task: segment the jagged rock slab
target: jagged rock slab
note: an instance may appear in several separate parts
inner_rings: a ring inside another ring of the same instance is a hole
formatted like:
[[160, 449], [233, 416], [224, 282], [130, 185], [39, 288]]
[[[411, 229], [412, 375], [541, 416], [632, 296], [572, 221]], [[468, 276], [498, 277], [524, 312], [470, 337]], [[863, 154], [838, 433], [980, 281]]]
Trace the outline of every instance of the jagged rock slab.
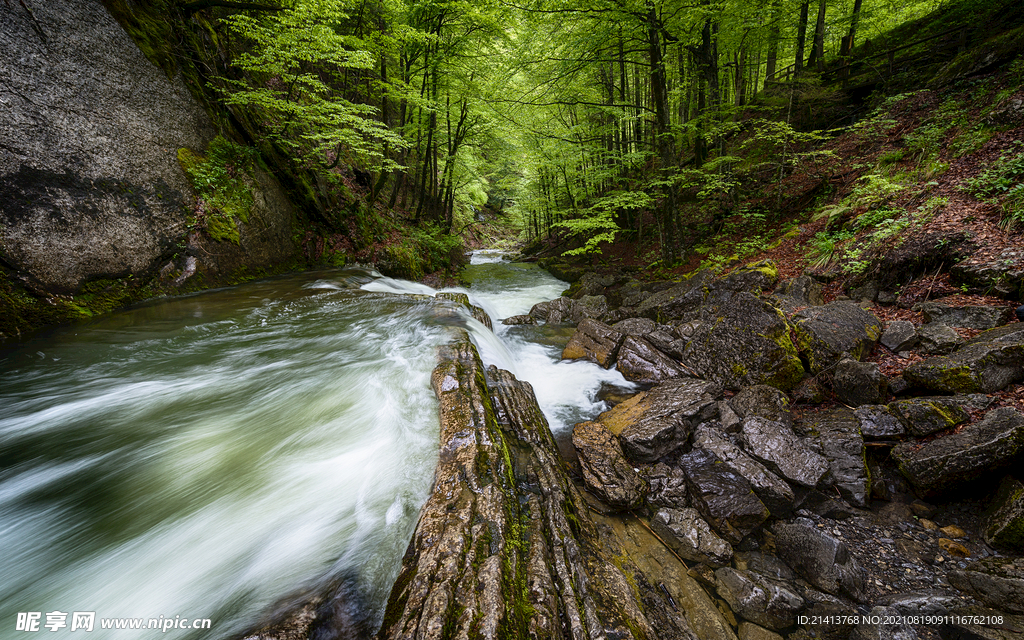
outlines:
[[805, 603], [802, 597], [793, 590], [782, 583], [764, 577], [752, 572], [726, 567], [715, 571], [717, 591], [735, 613], [742, 618], [771, 629], [780, 630], [794, 625], [798, 614], [804, 607]]
[[472, 317], [486, 326], [489, 330], [493, 330], [492, 320], [485, 310], [478, 306], [472, 304], [467, 294], [455, 292], [440, 292], [434, 295], [436, 298], [449, 300], [461, 305], [471, 312]]
[[779, 280], [777, 264], [770, 260], [763, 260], [758, 262], [740, 266], [721, 278], [714, 280], [711, 286], [717, 290], [742, 291], [754, 293], [768, 292], [774, 289]]
[[518, 325], [529, 325], [536, 324], [536, 320], [531, 316], [527, 314], [522, 314], [520, 315], [511, 316], [502, 320], [502, 324], [511, 326]]
[[643, 384], [651, 384], [684, 375], [684, 371], [680, 366], [654, 347], [645, 339], [627, 335], [622, 342], [616, 360], [616, 367], [627, 380]]
[[695, 425], [713, 417], [717, 409], [717, 400], [722, 392], [720, 387], [713, 383], [691, 378], [678, 378], [661, 383], [650, 390], [616, 406], [598, 417], [598, 421], [605, 425], [613, 433], [619, 435], [624, 452], [629, 459], [639, 462], [652, 462], [673, 451], [687, 442]]
[[815, 452], [787, 426], [782, 423], [755, 417], [744, 419], [741, 437], [745, 450], [766, 465], [772, 470], [788, 480], [805, 487], [814, 487], [825, 475], [830, 467], [826, 458]]
[[707, 287], [714, 277], [707, 269], [696, 273], [685, 280], [669, 288], [652, 294], [646, 297], [636, 306], [635, 315], [648, 318], [660, 323], [684, 322], [696, 318], [703, 303], [707, 292]]
[[985, 514], [982, 524], [982, 533], [987, 544], [994, 547], [1019, 552], [1024, 550], [1024, 484], [1010, 475], [1003, 478], [991, 505]]
[[984, 305], [970, 306], [949, 306], [934, 302], [923, 302], [920, 308], [926, 323], [936, 322], [955, 327], [978, 329], [985, 330], [1004, 325], [1010, 321], [1013, 316], [1013, 308], [1005, 306], [988, 306]]
[[730, 389], [762, 384], [770, 385], [783, 390], [791, 389], [803, 378], [804, 370], [790, 336], [789, 325], [781, 312], [764, 300], [748, 292], [715, 291], [700, 311], [700, 323], [694, 330], [682, 355], [681, 361], [701, 377], [715, 381]]
[[593, 319], [583, 319], [561, 353], [562, 359], [585, 359], [598, 364], [607, 369], [611, 367], [626, 336], [603, 323]]
[[921, 437], [956, 426], [970, 420], [970, 416], [956, 399], [945, 397], [919, 397], [896, 401], [888, 405], [893, 414], [903, 423], [909, 433], [917, 437]]
[[783, 423], [791, 427], [793, 426], [793, 417], [789, 407], [789, 400], [786, 394], [774, 387], [767, 385], [754, 385], [743, 389], [728, 401], [731, 408], [740, 418], [759, 417]]
[[862, 437], [871, 440], [885, 440], [898, 439], [906, 434], [906, 430], [903, 424], [887, 405], [862, 405], [853, 411], [859, 422]]
[[592, 318], [600, 318], [608, 312], [609, 307], [605, 296], [601, 295], [596, 295], [592, 296], [583, 296], [577, 299], [571, 299], [569, 306], [568, 316], [570, 323], [577, 324], [585, 319]]
[[655, 507], [662, 507], [672, 509], [684, 509], [690, 507], [689, 491], [687, 487], [685, 474], [681, 469], [667, 465], [663, 463], [657, 463], [645, 471], [643, 476], [650, 486], [650, 492], [648, 496], [648, 502]]
[[963, 343], [959, 334], [949, 326], [939, 323], [929, 323], [921, 326], [917, 331], [919, 352], [929, 355], [944, 355], [950, 353]]
[[754, 491], [773, 516], [784, 517], [792, 510], [796, 499], [792, 488], [784, 481], [746, 453], [711, 426], [712, 423], [704, 423], [696, 428], [693, 435], [693, 448], [712, 452], [750, 483]]
[[832, 372], [832, 385], [837, 398], [843, 403], [854, 407], [867, 404], [875, 404], [884, 400], [887, 395], [888, 380], [880, 371], [877, 363], [861, 362], [847, 358], [836, 364]]
[[914, 346], [918, 340], [917, 330], [912, 322], [903, 320], [899, 320], [886, 323], [885, 329], [881, 336], [880, 341], [882, 345], [894, 352], [904, 351]]
[[679, 464], [686, 476], [689, 496], [692, 504], [712, 527], [727, 541], [736, 544], [760, 526], [770, 515], [768, 510], [757, 497], [748, 481], [725, 464], [714, 454], [705, 450], [695, 450], [680, 457]]
[[648, 490], [644, 481], [625, 458], [618, 441], [615, 436], [599, 423], [589, 421], [576, 424], [572, 434], [572, 441], [577, 453], [584, 481], [588, 489], [613, 508], [632, 509], [641, 505]]
[[850, 636], [850, 640], [917, 640], [918, 636], [913, 626], [893, 607], [875, 606], [869, 612], [855, 628]]
[[870, 494], [870, 474], [867, 467], [864, 442], [860, 430], [860, 422], [852, 412], [846, 409], [836, 409], [831, 411], [811, 416], [804, 422], [803, 427], [815, 433], [822, 451], [828, 461], [829, 470], [825, 480], [829, 484], [835, 486], [843, 498], [852, 505], [861, 508], [867, 507]]
[[775, 292], [776, 296], [791, 298], [802, 306], [820, 306], [824, 304], [823, 291], [822, 285], [809, 276], [802, 275], [797, 277], [783, 282], [779, 284]]
[[935, 494], [952, 487], [973, 480], [986, 473], [994, 471], [1011, 463], [1024, 449], [1024, 417], [1013, 408], [1003, 407], [989, 412], [982, 421], [965, 426], [962, 431], [924, 443], [904, 442], [893, 449], [892, 456], [897, 461], [900, 470], [918, 492], [928, 495]]
[[539, 322], [550, 324], [559, 324], [568, 321], [570, 305], [571, 299], [564, 297], [560, 297], [556, 299], [535, 304], [529, 311], [529, 315]]
[[1024, 613], [1024, 560], [1019, 559], [990, 557], [967, 565], [966, 570], [954, 569], [948, 573], [948, 581], [956, 588], [978, 599], [983, 604], [1013, 613]]
[[627, 335], [642, 337], [656, 330], [658, 325], [650, 318], [628, 318], [615, 323], [611, 328], [615, 331]]
[[833, 366], [845, 356], [850, 356], [857, 360], [861, 360], [868, 355], [882, 334], [881, 321], [873, 314], [848, 301], [840, 301], [799, 311], [793, 316], [795, 338], [800, 354], [806, 359], [813, 374], [819, 374]]
[[776, 537], [776, 545], [779, 556], [807, 581], [831, 595], [843, 595], [857, 602], [863, 602], [865, 598], [865, 572], [849, 552], [845, 543], [819, 530], [810, 520], [800, 518], [792, 522], [778, 522], [771, 528]]
[[689, 508], [678, 509], [664, 508], [659, 510], [651, 520], [651, 527], [654, 532], [684, 559], [704, 563], [712, 567], [721, 567], [726, 565], [732, 560], [733, 550], [731, 545], [716, 534], [695, 509]]
[[948, 356], [937, 356], [912, 364], [902, 375], [910, 384], [925, 389], [945, 393], [992, 393], [1024, 378], [1024, 324], [1016, 323], [983, 332]]

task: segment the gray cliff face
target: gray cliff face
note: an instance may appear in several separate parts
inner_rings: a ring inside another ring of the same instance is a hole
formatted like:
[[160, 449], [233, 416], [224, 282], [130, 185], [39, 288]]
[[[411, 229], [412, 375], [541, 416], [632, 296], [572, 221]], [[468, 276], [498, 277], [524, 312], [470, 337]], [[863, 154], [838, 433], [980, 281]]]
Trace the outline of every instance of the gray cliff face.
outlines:
[[154, 273], [177, 253], [180, 271], [187, 253], [197, 257], [200, 271], [225, 272], [243, 265], [262, 266], [286, 260], [292, 255], [291, 208], [275, 180], [265, 175], [256, 176], [255, 207], [248, 229], [241, 229], [241, 246], [196, 239], [186, 243], [188, 217], [194, 201], [189, 181], [177, 161], [177, 149], [184, 146], [202, 152], [216, 133], [206, 113], [178, 76], [172, 81], [146, 57], [100, 3], [92, 0], [28, 0], [0, 4], [0, 143], [0, 261], [44, 292], [72, 293], [90, 279]]

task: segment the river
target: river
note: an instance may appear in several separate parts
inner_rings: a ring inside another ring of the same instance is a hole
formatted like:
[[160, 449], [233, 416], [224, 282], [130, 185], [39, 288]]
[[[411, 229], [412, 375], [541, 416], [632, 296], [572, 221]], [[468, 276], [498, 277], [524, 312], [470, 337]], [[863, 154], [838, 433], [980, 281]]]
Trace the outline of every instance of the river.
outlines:
[[211, 619], [209, 631], [170, 631], [174, 637], [219, 638], [239, 635], [288, 596], [344, 579], [368, 618], [378, 621], [432, 478], [437, 458], [438, 408], [429, 381], [437, 347], [450, 337], [449, 324], [468, 328], [484, 359], [531, 382], [556, 435], [564, 442], [572, 424], [605, 408], [596, 397], [601, 385], [629, 386], [618, 373], [587, 363], [557, 361], [565, 329], [501, 325], [498, 319], [527, 312], [534, 303], [557, 297], [566, 285], [533, 265], [508, 263], [495, 253], [477, 252], [466, 272], [467, 293], [495, 319], [493, 334], [451, 304], [440, 314], [437, 301], [394, 293], [435, 294], [432, 288], [363, 271], [339, 270], [292, 275], [191, 296], [164, 300], [42, 335], [0, 353], [0, 638], [24, 636], [15, 629], [19, 613], [41, 613], [40, 629], [49, 636], [46, 613], [65, 612], [68, 634], [73, 612], [95, 612], [94, 638], [139, 635], [102, 629], [100, 621], [118, 618]]

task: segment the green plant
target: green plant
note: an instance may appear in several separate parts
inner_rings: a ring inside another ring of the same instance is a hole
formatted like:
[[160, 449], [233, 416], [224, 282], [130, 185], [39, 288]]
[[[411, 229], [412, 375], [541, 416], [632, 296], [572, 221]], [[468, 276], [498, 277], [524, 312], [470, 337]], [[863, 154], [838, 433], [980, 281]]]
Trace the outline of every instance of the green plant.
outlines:
[[809, 242], [809, 256], [812, 268], [822, 269], [828, 266], [839, 257], [844, 246], [855, 237], [853, 232], [846, 230], [834, 232], [818, 232]]
[[247, 183], [246, 175], [251, 175], [259, 153], [255, 148], [239, 145], [218, 136], [210, 142], [205, 156], [187, 148], [180, 148], [177, 153], [180, 165], [190, 179], [197, 195], [197, 200], [192, 219], [192, 225], [206, 230], [211, 237], [218, 241], [230, 241], [238, 244], [240, 240], [238, 223], [247, 223], [254, 203], [254, 197]]
[[976, 197], [998, 205], [1003, 211], [1003, 226], [1009, 229], [1024, 221], [1024, 142], [1017, 140], [1014, 144], [1014, 149], [1005, 151], [997, 160], [976, 176], [966, 181], [965, 189]]

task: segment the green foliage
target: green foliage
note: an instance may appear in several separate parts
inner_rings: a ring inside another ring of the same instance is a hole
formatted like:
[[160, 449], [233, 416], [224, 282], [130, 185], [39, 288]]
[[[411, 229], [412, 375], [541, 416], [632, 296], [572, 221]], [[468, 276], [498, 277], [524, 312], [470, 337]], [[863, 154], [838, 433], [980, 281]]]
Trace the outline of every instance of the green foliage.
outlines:
[[250, 177], [259, 154], [256, 149], [232, 143], [220, 136], [211, 141], [205, 156], [186, 148], [179, 149], [177, 154], [179, 162], [196, 191], [198, 199], [194, 221], [195, 225], [206, 230], [216, 241], [228, 241], [238, 244], [240, 240], [238, 223], [247, 223], [254, 203], [254, 198], [246, 180], [247, 173]]
[[998, 159], [973, 178], [967, 180], [965, 189], [976, 197], [999, 205], [1004, 213], [1003, 224], [1008, 228], [1012, 228], [1024, 221], [1024, 142], [1016, 140], [1012, 149], [1003, 152]]
[[809, 257], [812, 268], [823, 269], [829, 266], [841, 256], [844, 249], [855, 236], [853, 232], [848, 230], [843, 230], [832, 232], [818, 232], [809, 242]]
[[463, 245], [460, 237], [445, 233], [437, 224], [427, 223], [420, 226], [411, 227], [406, 230], [407, 234], [399, 242], [388, 247], [387, 252], [392, 271], [399, 276], [417, 280], [427, 274], [446, 269], [462, 260]]
[[627, 210], [642, 210], [651, 206], [654, 200], [648, 193], [641, 191], [613, 191], [596, 200], [592, 206], [582, 212], [582, 217], [561, 221], [555, 225], [567, 229], [571, 235], [585, 237], [584, 246], [564, 252], [564, 255], [580, 255], [600, 252], [599, 243], [614, 241], [619, 228], [613, 217], [615, 212]]

